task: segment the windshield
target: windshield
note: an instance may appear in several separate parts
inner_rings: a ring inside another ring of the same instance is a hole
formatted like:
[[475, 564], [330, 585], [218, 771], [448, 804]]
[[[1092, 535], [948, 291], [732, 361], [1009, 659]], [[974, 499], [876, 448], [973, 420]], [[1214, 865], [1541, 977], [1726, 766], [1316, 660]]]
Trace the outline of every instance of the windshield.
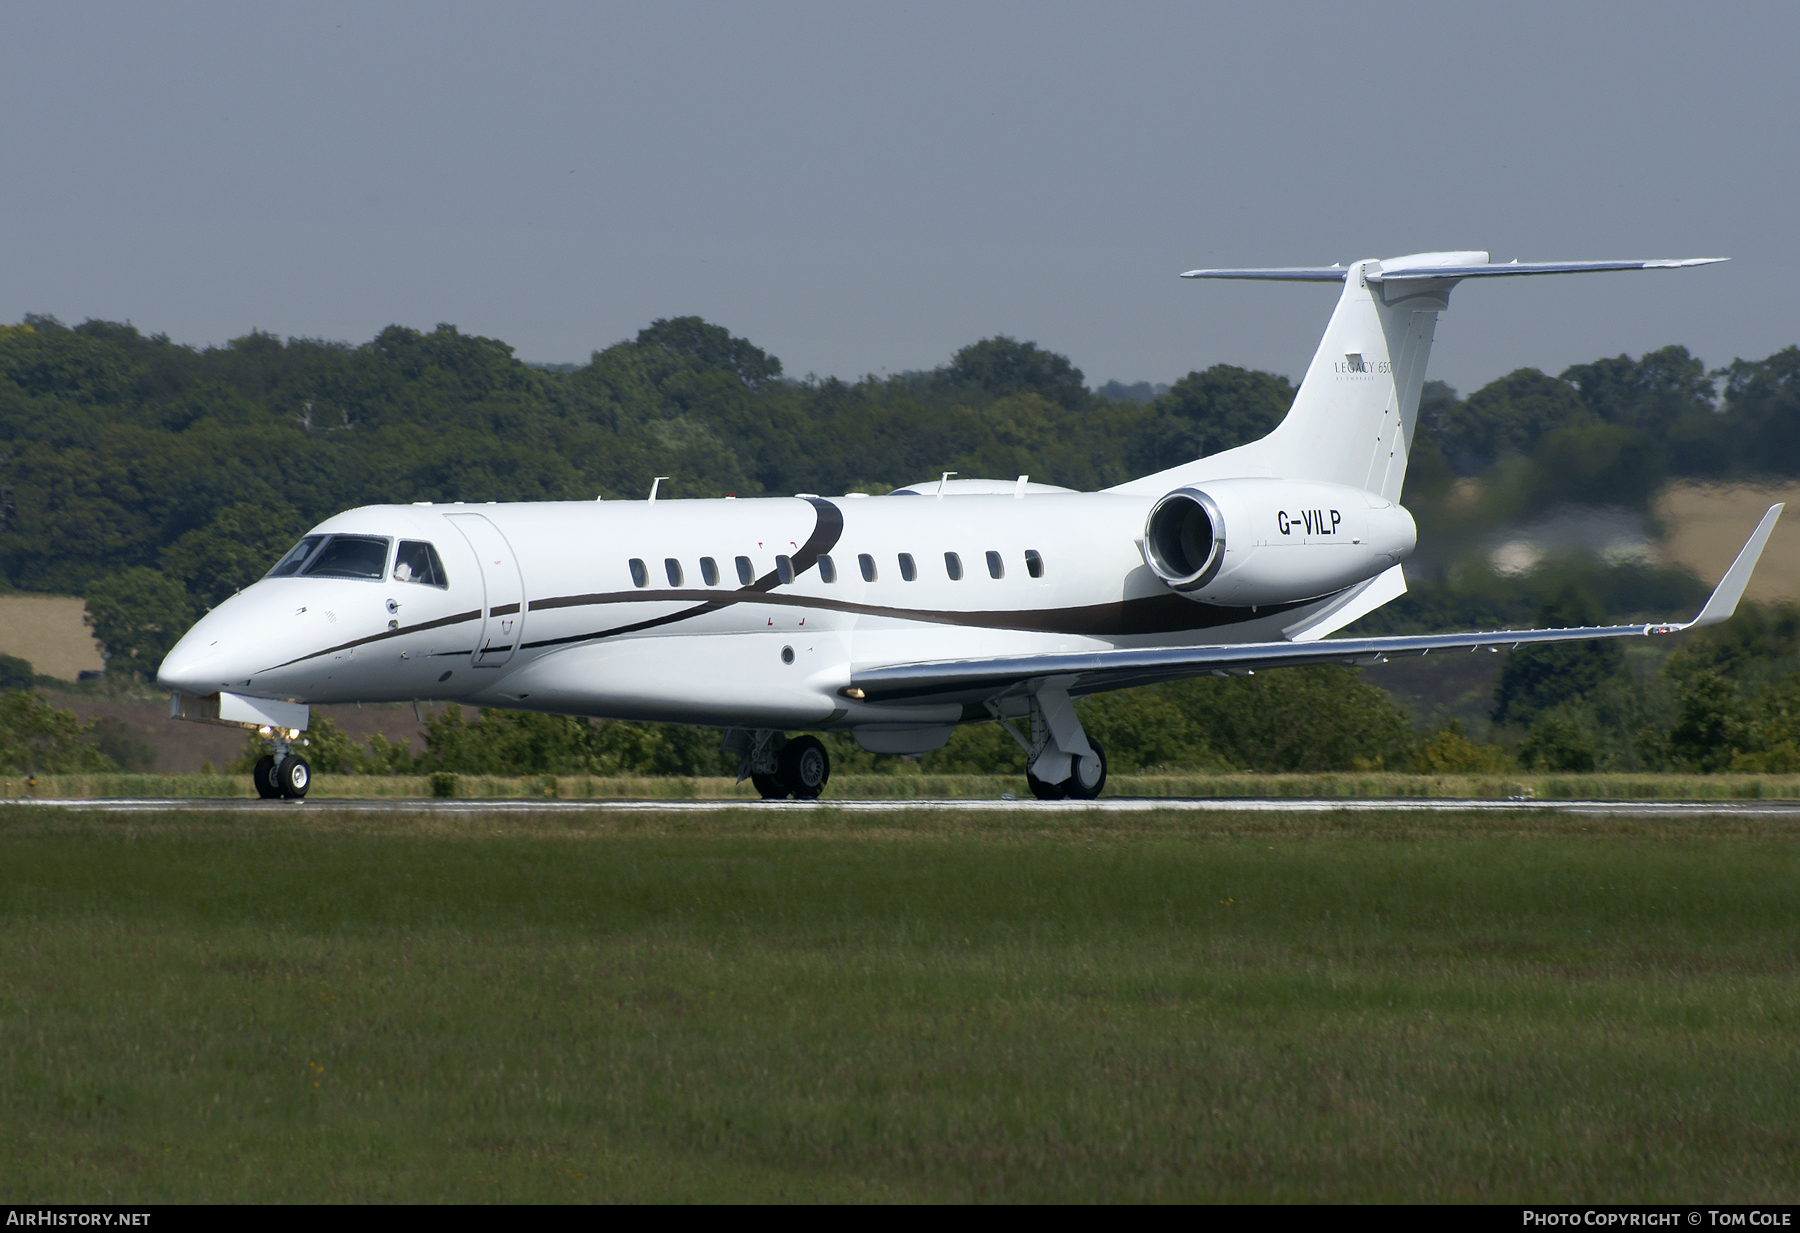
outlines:
[[380, 580], [384, 574], [390, 540], [384, 537], [333, 535], [305, 567], [303, 572], [305, 576]]
[[317, 546], [324, 540], [325, 536], [309, 536], [304, 538], [279, 560], [265, 577], [290, 576], [295, 574]]

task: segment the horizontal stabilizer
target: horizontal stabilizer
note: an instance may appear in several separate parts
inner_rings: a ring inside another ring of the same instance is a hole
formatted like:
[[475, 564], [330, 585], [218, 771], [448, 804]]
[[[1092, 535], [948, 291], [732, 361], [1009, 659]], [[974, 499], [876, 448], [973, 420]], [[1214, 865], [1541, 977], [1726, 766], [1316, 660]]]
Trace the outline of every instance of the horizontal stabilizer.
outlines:
[[1583, 272], [1601, 272], [1646, 269], [1679, 268], [1724, 262], [1726, 257], [1671, 260], [1509, 263], [1376, 271], [1372, 270], [1365, 275], [1370, 282], [1419, 281], [1484, 277], [1538, 275]]
[[1183, 273], [1179, 277], [1193, 279], [1206, 278], [1285, 281], [1343, 281], [1347, 272], [1343, 265], [1334, 265], [1327, 267], [1309, 267], [1222, 269], [1194, 270]]
[[[1535, 262], [1437, 264], [1422, 258], [1442, 260], [1446, 256], [1485, 256], [1478, 254], [1427, 254], [1367, 263], [1363, 274], [1369, 283], [1456, 280], [1471, 278], [1675, 268], [1720, 263], [1729, 258], [1705, 258], [1625, 261]], [[1287, 281], [1344, 281], [1347, 267], [1336, 264], [1325, 267], [1242, 268], [1190, 270], [1181, 274], [1181, 278]]]

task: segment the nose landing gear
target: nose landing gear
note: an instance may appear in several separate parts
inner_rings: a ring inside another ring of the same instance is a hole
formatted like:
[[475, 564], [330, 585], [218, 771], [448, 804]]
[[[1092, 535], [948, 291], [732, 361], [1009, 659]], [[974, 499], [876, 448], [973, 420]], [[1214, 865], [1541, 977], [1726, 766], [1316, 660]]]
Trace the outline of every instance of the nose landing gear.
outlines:
[[252, 769], [252, 780], [261, 799], [303, 799], [310, 786], [311, 775], [309, 763], [296, 752], [291, 751], [287, 741], [278, 739], [271, 742], [272, 751], [258, 760]]

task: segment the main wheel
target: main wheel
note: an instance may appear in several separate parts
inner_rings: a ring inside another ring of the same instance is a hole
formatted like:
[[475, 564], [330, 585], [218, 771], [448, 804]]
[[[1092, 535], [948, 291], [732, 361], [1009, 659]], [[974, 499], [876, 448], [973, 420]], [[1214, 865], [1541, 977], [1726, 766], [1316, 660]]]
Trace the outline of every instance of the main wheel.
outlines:
[[280, 790], [274, 779], [276, 763], [272, 755], [265, 755], [255, 763], [252, 772], [253, 783], [260, 798], [267, 799], [277, 798], [281, 795]]
[[303, 798], [310, 786], [310, 768], [305, 758], [291, 754], [281, 760], [275, 770], [273, 778], [281, 796], [296, 799]]
[[1102, 746], [1090, 739], [1089, 744], [1094, 756], [1090, 758], [1076, 756], [1072, 761], [1071, 777], [1064, 784], [1068, 798], [1089, 800], [1096, 799], [1104, 788], [1107, 774], [1106, 758]]
[[806, 800], [818, 798], [830, 778], [829, 755], [821, 741], [810, 735], [794, 739], [783, 749], [779, 759], [780, 780], [792, 793], [795, 799]]
[[763, 800], [775, 800], [786, 799], [790, 794], [790, 790], [783, 785], [777, 776], [758, 773], [752, 773], [751, 780]]
[[1028, 785], [1035, 798], [1042, 800], [1063, 800], [1067, 794], [1068, 781], [1053, 783], [1040, 779], [1028, 769], [1026, 775]]

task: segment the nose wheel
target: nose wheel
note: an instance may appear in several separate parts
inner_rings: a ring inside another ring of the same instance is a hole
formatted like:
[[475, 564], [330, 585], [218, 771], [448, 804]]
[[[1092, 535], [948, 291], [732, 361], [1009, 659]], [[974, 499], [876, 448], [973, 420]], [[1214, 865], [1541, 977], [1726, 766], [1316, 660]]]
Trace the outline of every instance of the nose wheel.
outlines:
[[310, 766], [304, 758], [295, 753], [285, 752], [279, 756], [272, 754], [265, 755], [257, 761], [252, 770], [252, 778], [259, 797], [263, 799], [301, 799], [305, 797], [311, 782]]

